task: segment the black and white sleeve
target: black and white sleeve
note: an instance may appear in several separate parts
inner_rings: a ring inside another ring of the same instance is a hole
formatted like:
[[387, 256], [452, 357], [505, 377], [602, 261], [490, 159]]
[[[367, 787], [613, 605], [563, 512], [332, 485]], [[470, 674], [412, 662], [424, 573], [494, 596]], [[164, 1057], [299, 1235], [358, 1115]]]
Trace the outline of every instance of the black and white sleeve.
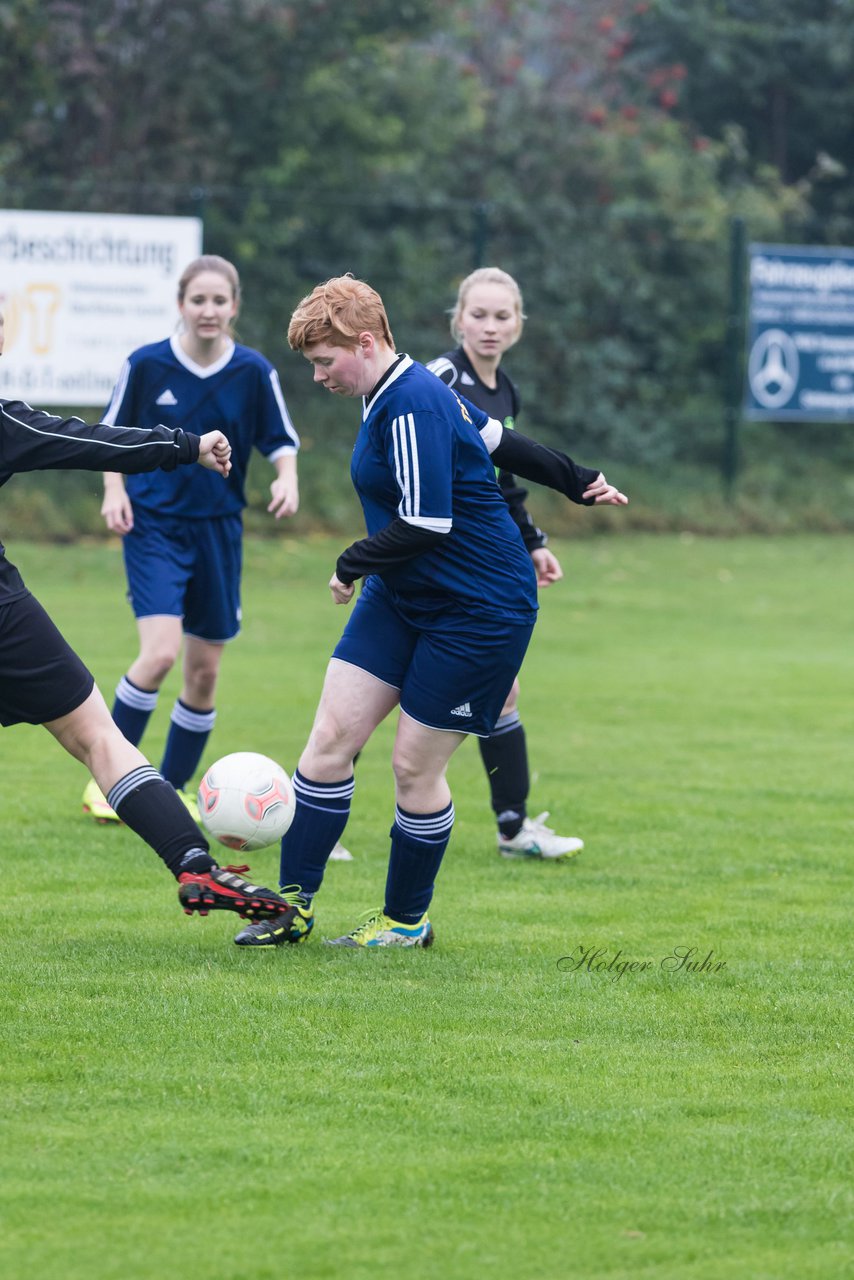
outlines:
[[173, 471], [178, 465], [196, 462], [199, 455], [199, 438], [196, 434], [162, 426], [139, 428], [86, 423], [76, 417], [65, 419], [38, 410], [21, 401], [0, 401], [0, 470], [7, 476], [20, 472], [60, 469], [124, 472], [130, 474], [161, 469]]
[[582, 495], [601, 472], [575, 463], [569, 456], [533, 440], [514, 430], [508, 431], [495, 419], [490, 419], [479, 431], [494, 463], [501, 468], [525, 479], [556, 490], [578, 504], [593, 505], [593, 499], [584, 499]]
[[354, 542], [339, 556], [336, 567], [336, 575], [341, 582], [348, 585], [360, 577], [387, 572], [432, 549], [441, 543], [447, 534], [414, 526], [400, 517], [395, 517], [388, 526], [371, 536]]

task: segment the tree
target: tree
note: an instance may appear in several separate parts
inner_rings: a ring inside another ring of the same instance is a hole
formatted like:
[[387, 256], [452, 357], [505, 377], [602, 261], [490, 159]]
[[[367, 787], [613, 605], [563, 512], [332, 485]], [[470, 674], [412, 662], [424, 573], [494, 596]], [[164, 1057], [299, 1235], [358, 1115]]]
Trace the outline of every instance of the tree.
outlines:
[[653, 0], [632, 18], [630, 62], [639, 81], [645, 80], [650, 97], [662, 93], [661, 70], [679, 73], [678, 84], [669, 86], [673, 114], [703, 136], [723, 140], [735, 125], [740, 132], [751, 164], [772, 166], [784, 184], [798, 184], [815, 208], [808, 229], [809, 238], [851, 241], [854, 212], [847, 175], [854, 164], [854, 138], [849, 124], [854, 108], [854, 46], [851, 39], [854, 16], [853, 0], [740, 0]]

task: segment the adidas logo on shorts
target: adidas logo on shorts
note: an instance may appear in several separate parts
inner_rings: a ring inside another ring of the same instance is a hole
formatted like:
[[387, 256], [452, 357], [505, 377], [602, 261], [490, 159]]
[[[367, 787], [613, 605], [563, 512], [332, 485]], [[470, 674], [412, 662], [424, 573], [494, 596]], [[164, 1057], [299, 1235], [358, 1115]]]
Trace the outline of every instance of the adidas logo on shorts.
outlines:
[[466, 718], [470, 718], [472, 714], [470, 703], [467, 701], [452, 709], [449, 714], [453, 716], [457, 716]]

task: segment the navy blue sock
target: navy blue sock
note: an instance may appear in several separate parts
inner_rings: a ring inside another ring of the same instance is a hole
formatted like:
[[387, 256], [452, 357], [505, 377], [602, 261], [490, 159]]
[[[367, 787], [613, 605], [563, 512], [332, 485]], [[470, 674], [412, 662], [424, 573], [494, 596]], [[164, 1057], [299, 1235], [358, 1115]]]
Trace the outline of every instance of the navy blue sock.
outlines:
[[170, 726], [160, 770], [164, 778], [177, 789], [183, 789], [198, 767], [216, 718], [216, 710], [198, 711], [188, 706], [181, 699], [177, 699], [171, 713]]
[[151, 765], [144, 765], [133, 770], [118, 781], [109, 791], [107, 801], [125, 824], [153, 848], [176, 878], [183, 871], [203, 872], [216, 864], [208, 852], [209, 844], [174, 790]]
[[434, 882], [450, 837], [454, 821], [454, 807], [451, 801], [443, 810], [430, 814], [411, 814], [396, 806], [394, 824], [391, 829], [391, 852], [385, 894], [384, 913], [399, 923], [417, 924], [427, 910], [433, 895]]
[[302, 895], [309, 901], [320, 887], [329, 854], [343, 833], [349, 816], [354, 786], [354, 777], [330, 783], [315, 782], [307, 778], [297, 769], [292, 779], [296, 801], [294, 819], [281, 844], [280, 885], [284, 887], [298, 886]]
[[137, 686], [124, 674], [116, 687], [114, 704], [112, 710], [112, 718], [126, 739], [134, 745], [139, 744], [158, 699], [159, 690], [147, 691]]

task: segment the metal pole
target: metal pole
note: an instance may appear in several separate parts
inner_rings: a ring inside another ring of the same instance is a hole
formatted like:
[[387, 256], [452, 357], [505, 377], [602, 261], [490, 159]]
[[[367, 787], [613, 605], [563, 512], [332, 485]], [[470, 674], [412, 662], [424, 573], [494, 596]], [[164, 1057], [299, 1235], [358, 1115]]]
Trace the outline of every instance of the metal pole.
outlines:
[[745, 226], [742, 217], [733, 217], [730, 221], [730, 245], [729, 306], [726, 325], [724, 387], [724, 447], [722, 461], [722, 474], [726, 497], [732, 501], [740, 459], [740, 433], [744, 334], [745, 273]]

